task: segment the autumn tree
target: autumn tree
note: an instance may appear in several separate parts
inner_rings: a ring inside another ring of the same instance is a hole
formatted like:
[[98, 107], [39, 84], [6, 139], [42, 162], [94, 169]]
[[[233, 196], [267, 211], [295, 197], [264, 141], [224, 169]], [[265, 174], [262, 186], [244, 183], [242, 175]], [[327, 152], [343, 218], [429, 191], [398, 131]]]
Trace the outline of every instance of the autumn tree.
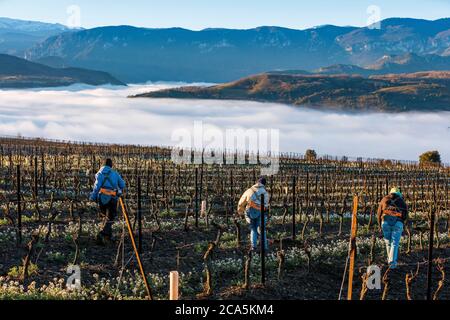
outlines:
[[421, 155], [419, 160], [421, 165], [440, 165], [441, 163], [441, 157], [439, 152], [437, 151], [429, 151], [425, 153], [424, 153]]
[[317, 154], [315, 150], [309, 149], [308, 149], [305, 154], [305, 159], [311, 161], [313, 161], [317, 159]]

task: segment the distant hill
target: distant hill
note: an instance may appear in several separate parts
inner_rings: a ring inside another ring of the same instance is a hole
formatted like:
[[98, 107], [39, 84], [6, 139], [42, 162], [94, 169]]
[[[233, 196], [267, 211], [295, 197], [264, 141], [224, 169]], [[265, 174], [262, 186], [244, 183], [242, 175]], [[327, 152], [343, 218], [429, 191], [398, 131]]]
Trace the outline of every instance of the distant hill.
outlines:
[[353, 65], [338, 64], [320, 68], [311, 72], [300, 70], [282, 70], [267, 72], [271, 74], [312, 74], [335, 75], [360, 75], [366, 77], [373, 75], [410, 73], [414, 73], [432, 70], [435, 71], [450, 71], [450, 56], [427, 55], [423, 56], [419, 56], [414, 54], [408, 53], [408, 54], [392, 56], [386, 55], [379, 59], [373, 64], [364, 68]]
[[395, 75], [373, 76], [369, 78], [364, 78], [359, 76], [337, 75], [299, 75], [277, 74], [263, 74], [245, 78], [231, 83], [209, 87], [186, 87], [152, 92], [135, 96], [132, 98], [166, 98], [189, 99], [225, 99], [273, 102], [324, 109], [332, 109], [352, 111], [377, 111], [392, 112], [415, 111], [450, 111], [450, 72], [428, 72], [426, 73]]
[[16, 55], [23, 55], [25, 51], [36, 44], [45, 40], [49, 37], [66, 32], [77, 31], [80, 30], [72, 30], [65, 26], [60, 24], [54, 24], [31, 21], [27, 21], [0, 17], [0, 53]]
[[33, 61], [31, 62], [33, 62], [45, 65], [50, 67], [57, 68], [67, 68], [71, 67], [62, 58], [58, 57], [43, 57], [43, 58]]
[[336, 64], [338, 65], [327, 66], [329, 67], [324, 67], [319, 69], [314, 72], [316, 74], [330, 75], [337, 74], [346, 74], [350, 75], [355, 74], [366, 76], [371, 75], [373, 71], [353, 65]]
[[404, 55], [390, 56], [387, 55], [378, 60], [372, 65], [371, 65], [366, 68], [382, 74], [389, 73], [408, 73], [432, 70], [439, 71], [450, 71], [450, 56], [427, 55], [421, 56], [409, 53]]
[[[59, 57], [67, 65], [106, 71], [128, 82], [142, 82], [152, 80], [180, 81], [225, 82], [270, 70], [302, 70], [312, 72], [325, 66], [338, 65], [354, 65], [362, 69], [376, 64], [385, 56], [399, 56], [411, 53], [417, 56], [450, 56], [450, 18], [431, 21], [416, 19], [395, 18], [381, 21], [381, 29], [350, 27], [340, 27], [328, 25], [304, 30], [296, 30], [278, 27], [262, 27], [246, 30], [222, 29], [207, 29], [200, 31], [193, 31], [179, 28], [161, 29], [138, 28], [127, 26], [105, 27], [55, 35], [27, 51], [26, 56], [28, 60], [38, 60], [48, 57]], [[331, 71], [324, 69], [321, 73], [327, 74]], [[344, 68], [345, 73], [352, 71]], [[379, 73], [374, 71], [367, 74]]]
[[65, 86], [77, 83], [82, 83], [92, 85], [101, 85], [105, 84], [124, 85], [124, 84], [107, 73], [77, 68], [64, 68], [60, 69], [50, 67], [8, 55], [0, 54], [0, 88], [23, 88], [46, 87]]
[[314, 73], [308, 71], [302, 70], [277, 70], [273, 71], [267, 72], [267, 74], [281, 75], [285, 74], [290, 75], [309, 75]]

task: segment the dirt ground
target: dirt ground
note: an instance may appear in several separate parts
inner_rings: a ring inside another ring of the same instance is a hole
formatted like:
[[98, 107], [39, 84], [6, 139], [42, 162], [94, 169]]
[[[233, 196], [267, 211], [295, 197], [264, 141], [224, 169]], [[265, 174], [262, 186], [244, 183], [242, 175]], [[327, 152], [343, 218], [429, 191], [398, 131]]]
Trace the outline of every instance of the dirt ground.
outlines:
[[[203, 299], [258, 300], [262, 299], [297, 300], [338, 300], [346, 260], [344, 256], [333, 258], [332, 262], [323, 263], [319, 260], [312, 258], [310, 268], [305, 264], [287, 268], [279, 280], [276, 269], [268, 269], [266, 286], [259, 285], [258, 276], [250, 285], [249, 290], [241, 289], [244, 278], [243, 271], [227, 272], [213, 275], [213, 293]], [[202, 289], [204, 264], [203, 257], [207, 244], [216, 238], [217, 230], [203, 227], [198, 230], [191, 226], [187, 232], [181, 228], [159, 232], [153, 232], [149, 229], [143, 229], [143, 248], [142, 259], [147, 273], [158, 273], [166, 276], [170, 271], [177, 270], [184, 273], [193, 272], [192, 287], [186, 292], [182, 292], [182, 299], [198, 299]], [[83, 263], [83, 286], [96, 283], [95, 273], [101, 278], [113, 279], [120, 274], [121, 263], [114, 265], [121, 234], [116, 232], [115, 242], [106, 246], [99, 246], [92, 235], [85, 234], [79, 239], [80, 257]], [[51, 238], [48, 243], [42, 242], [35, 250], [31, 261], [39, 266], [39, 272], [26, 280], [25, 284], [35, 281], [38, 286], [46, 283], [56, 277], [66, 277], [66, 267], [73, 257], [75, 244], [62, 237], [55, 239]], [[426, 261], [427, 252], [416, 249], [410, 254], [401, 253], [399, 269], [389, 272], [389, 287], [385, 298], [391, 300], [406, 300], [405, 275], [416, 271], [416, 263]], [[24, 244], [18, 248], [13, 242], [9, 245], [2, 244], [0, 248], [2, 259], [0, 266], [0, 275], [5, 276], [12, 267], [20, 265], [27, 252]], [[213, 254], [213, 260], [240, 259], [244, 262], [247, 245], [248, 232], [244, 224], [242, 230], [243, 243], [240, 250], [234, 246], [223, 248], [219, 246]], [[418, 277], [412, 282], [411, 298], [419, 300], [426, 298], [427, 264], [421, 264]], [[366, 265], [365, 257], [357, 257], [354, 280], [354, 299], [359, 299], [362, 285], [361, 276], [365, 273]], [[324, 227], [324, 236], [310, 241], [311, 243], [326, 242], [336, 236], [337, 225], [331, 224]], [[136, 271], [137, 267], [134, 259], [129, 259], [134, 255], [127, 234], [125, 250], [125, 261], [130, 260], [127, 269]], [[364, 298], [378, 300], [382, 298], [385, 285], [382, 283], [382, 290], [369, 290]], [[446, 279], [438, 297], [443, 300], [450, 300], [450, 286]], [[434, 257], [450, 257], [450, 247], [447, 245], [435, 250]], [[433, 269], [433, 294], [442, 275], [434, 264]], [[65, 258], [58, 261], [48, 259], [45, 252], [60, 252]], [[283, 249], [287, 250], [293, 246], [303, 247], [303, 241], [286, 241]], [[272, 234], [281, 233], [287, 226], [272, 225]], [[279, 241], [274, 241], [271, 246], [271, 252], [278, 251]], [[66, 222], [58, 222], [52, 227], [56, 230], [63, 228]], [[385, 264], [383, 256], [376, 256], [375, 264]], [[37, 228], [39, 224], [31, 222], [26, 225], [29, 230]], [[225, 229], [228, 234], [235, 232], [231, 222]], [[348, 227], [339, 238], [344, 240], [348, 239]], [[444, 268], [447, 275], [450, 267], [448, 261]], [[346, 296], [347, 285], [343, 289], [343, 300]], [[382, 275], [387, 270], [383, 268]], [[253, 267], [257, 271], [259, 266]]]

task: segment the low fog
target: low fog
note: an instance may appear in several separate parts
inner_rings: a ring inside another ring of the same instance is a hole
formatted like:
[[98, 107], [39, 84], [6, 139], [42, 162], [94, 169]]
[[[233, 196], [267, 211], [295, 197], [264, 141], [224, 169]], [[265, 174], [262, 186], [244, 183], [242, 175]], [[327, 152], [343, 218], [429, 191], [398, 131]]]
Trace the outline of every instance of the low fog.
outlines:
[[17, 135], [57, 139], [96, 142], [127, 143], [149, 145], [175, 145], [171, 135], [177, 130], [184, 129], [192, 130], [195, 121], [202, 121], [208, 126], [223, 130], [233, 128], [267, 128], [280, 130], [280, 147], [282, 151], [303, 153], [307, 149], [314, 149], [321, 155], [326, 154], [340, 156], [417, 160], [422, 151], [439, 150], [445, 162], [450, 162], [450, 113], [361, 114], [327, 113], [271, 103], [262, 103], [234, 101], [151, 99], [126, 99], [128, 95], [174, 86], [174, 84], [151, 84], [149, 85], [130, 86], [129, 88], [76, 86], [65, 88], [33, 90], [0, 90], [0, 135]]

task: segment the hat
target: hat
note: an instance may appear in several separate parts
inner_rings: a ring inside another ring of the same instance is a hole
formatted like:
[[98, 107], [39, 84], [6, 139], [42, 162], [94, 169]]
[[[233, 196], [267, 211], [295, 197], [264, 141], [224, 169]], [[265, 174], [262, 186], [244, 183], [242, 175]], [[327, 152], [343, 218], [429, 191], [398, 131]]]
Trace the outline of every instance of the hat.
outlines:
[[258, 183], [264, 185], [264, 187], [267, 183], [267, 181], [265, 177], [261, 177], [258, 179]]
[[395, 194], [401, 197], [403, 197], [401, 190], [399, 187], [395, 187], [391, 189], [390, 194]]
[[109, 158], [105, 160], [105, 166], [111, 167], [111, 168], [113, 167], [113, 163], [111, 158], [110, 160]]

